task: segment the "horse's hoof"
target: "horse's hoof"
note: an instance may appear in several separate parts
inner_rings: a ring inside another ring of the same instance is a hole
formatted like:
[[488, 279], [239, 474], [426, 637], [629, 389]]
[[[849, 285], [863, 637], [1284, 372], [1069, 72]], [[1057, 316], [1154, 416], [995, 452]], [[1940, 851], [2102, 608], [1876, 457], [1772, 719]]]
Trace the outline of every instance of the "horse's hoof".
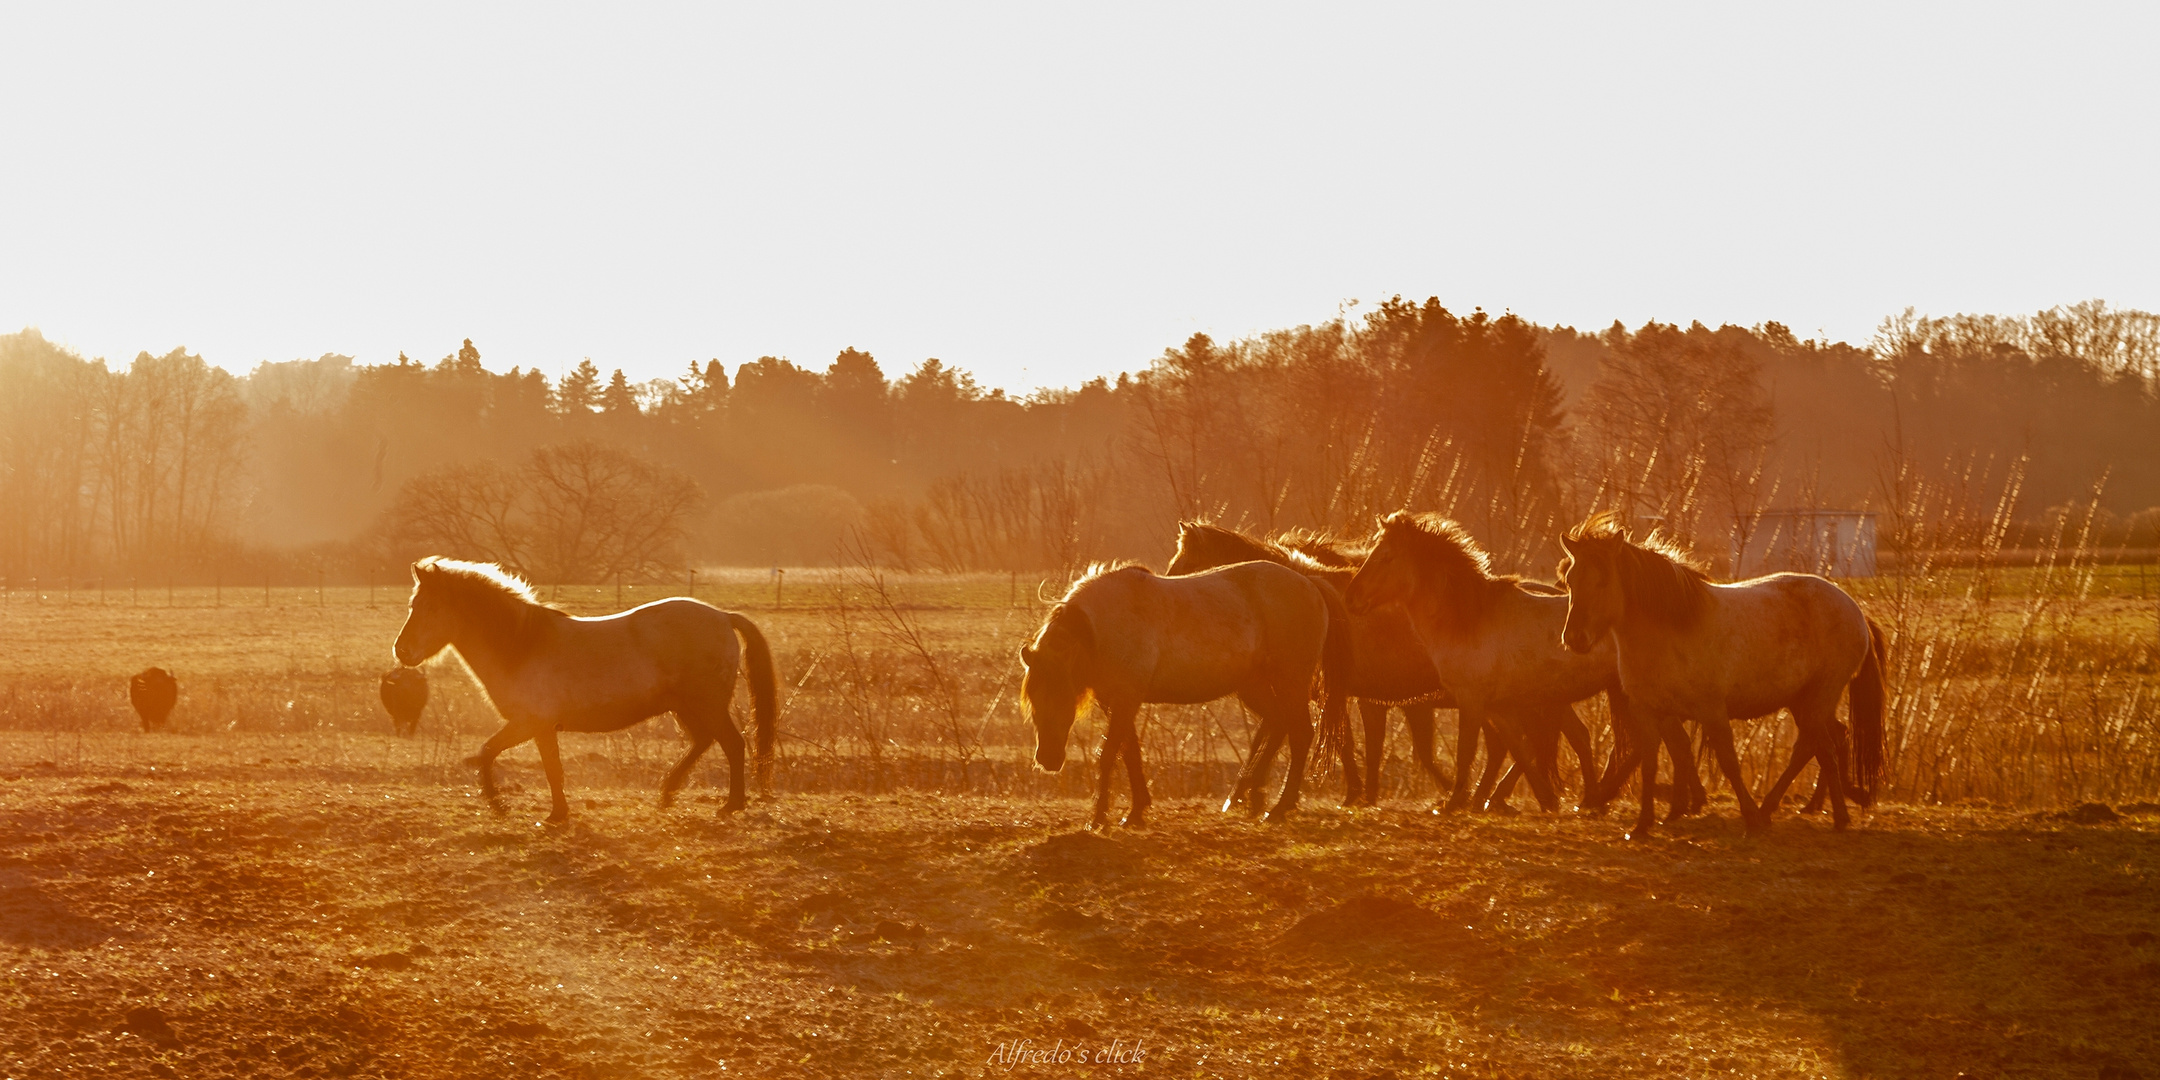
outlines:
[[561, 826], [567, 823], [569, 819], [566, 811], [552, 814], [544, 820], [543, 824], [550, 827]]
[[1646, 842], [1650, 839], [1652, 834], [1650, 828], [1639, 828], [1624, 835], [1625, 840], [1636, 842]]
[[1136, 810], [1128, 813], [1120, 822], [1120, 826], [1124, 828], [1145, 828], [1147, 823], [1144, 813]]
[[1497, 815], [1508, 816], [1518, 815], [1522, 813], [1510, 804], [1503, 802], [1488, 802], [1484, 807], [1485, 812]]
[[1277, 808], [1269, 811], [1260, 818], [1263, 823], [1274, 825], [1280, 825], [1287, 821], [1293, 811], [1288, 808]]
[[737, 797], [730, 799], [721, 806], [720, 813], [724, 815], [736, 813], [744, 811], [748, 804], [746, 799]]

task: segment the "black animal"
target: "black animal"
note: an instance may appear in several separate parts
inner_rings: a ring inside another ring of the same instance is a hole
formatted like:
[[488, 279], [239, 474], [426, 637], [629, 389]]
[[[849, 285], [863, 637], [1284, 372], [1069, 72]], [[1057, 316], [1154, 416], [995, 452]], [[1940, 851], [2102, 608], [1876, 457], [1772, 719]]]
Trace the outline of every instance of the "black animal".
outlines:
[[129, 686], [129, 698], [142, 723], [145, 733], [161, 730], [177, 702], [177, 681], [171, 673], [159, 667], [150, 667], [132, 677]]
[[380, 680], [380, 697], [385, 708], [392, 718], [394, 730], [398, 735], [409, 736], [415, 733], [429, 696], [428, 682], [421, 670], [415, 667], [400, 666], [384, 674]]

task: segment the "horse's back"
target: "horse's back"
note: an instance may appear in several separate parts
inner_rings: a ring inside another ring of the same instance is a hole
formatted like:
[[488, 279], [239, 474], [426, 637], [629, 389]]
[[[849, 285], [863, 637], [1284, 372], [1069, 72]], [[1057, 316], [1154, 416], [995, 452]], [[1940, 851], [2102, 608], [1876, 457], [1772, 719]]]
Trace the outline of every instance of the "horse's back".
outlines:
[[1086, 584], [1067, 601], [1088, 614], [1106, 676], [1129, 679], [1127, 691], [1161, 703], [1208, 701], [1234, 691], [1261, 670], [1276, 666], [1316, 668], [1326, 631], [1327, 605], [1318, 585], [1296, 571], [1278, 564], [1255, 560], [1177, 577], [1159, 577], [1137, 567], [1114, 571]]
[[1732, 716], [1758, 715], [1772, 711], [1793, 694], [1830, 693], [1843, 688], [1858, 670], [1869, 648], [1870, 632], [1858, 603], [1835, 583], [1813, 574], [1783, 573], [1712, 587], [1715, 615], [1701, 636], [1706, 646], [1723, 656]]
[[600, 713], [653, 715], [679, 707], [685, 699], [702, 700], [732, 687], [741, 654], [729, 613], [691, 598], [667, 598], [607, 616], [563, 618], [556, 625], [547, 661], [533, 676], [546, 688], [545, 697], [562, 702], [590, 702]]

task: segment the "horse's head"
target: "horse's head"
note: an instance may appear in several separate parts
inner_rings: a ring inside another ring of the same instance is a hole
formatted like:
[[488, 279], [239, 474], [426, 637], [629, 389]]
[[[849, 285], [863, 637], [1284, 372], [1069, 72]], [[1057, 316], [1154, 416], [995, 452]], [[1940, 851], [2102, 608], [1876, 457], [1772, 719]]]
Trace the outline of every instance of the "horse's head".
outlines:
[[1346, 589], [1345, 601], [1352, 613], [1365, 614], [1386, 606], [1406, 602], [1419, 587], [1419, 566], [1406, 549], [1407, 543], [1402, 534], [1407, 525], [1402, 514], [1392, 514], [1381, 521], [1376, 541]]
[[1067, 742], [1081, 706], [1089, 694], [1081, 673], [1082, 664], [1093, 651], [1093, 630], [1085, 614], [1066, 606], [1057, 607], [1032, 644], [1021, 648], [1020, 657], [1026, 670], [1022, 685], [1021, 705], [1037, 732], [1036, 761], [1040, 769], [1053, 773], [1060, 771], [1065, 763]]
[[415, 562], [411, 569], [414, 585], [409, 604], [408, 617], [395, 642], [394, 652], [400, 665], [416, 666], [437, 654], [450, 644], [457, 616], [440, 583], [444, 572], [431, 557]]
[[1626, 541], [1576, 528], [1560, 537], [1564, 553], [1557, 570], [1558, 584], [1567, 594], [1568, 606], [1562, 634], [1564, 646], [1574, 653], [1589, 653], [1610, 633], [1621, 617], [1624, 601], [1615, 549]]

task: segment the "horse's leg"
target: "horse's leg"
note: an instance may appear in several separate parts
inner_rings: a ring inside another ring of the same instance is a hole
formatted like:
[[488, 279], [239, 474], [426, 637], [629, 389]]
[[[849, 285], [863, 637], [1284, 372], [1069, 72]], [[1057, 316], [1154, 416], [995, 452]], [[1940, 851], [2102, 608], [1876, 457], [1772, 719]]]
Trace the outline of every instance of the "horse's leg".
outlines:
[[[1848, 730], [1844, 724], [1832, 718], [1828, 728], [1834, 740], [1835, 766], [1843, 785], [1848, 777], [1850, 739]], [[1824, 808], [1829, 792], [1826, 779], [1821, 773], [1829, 767], [1818, 753], [1817, 757], [1818, 771], [1814, 790], [1803, 812], [1811, 814], [1820, 813]]]
[[1525, 763], [1524, 774], [1539, 805], [1549, 811], [1557, 809], [1557, 799], [1546, 771], [1540, 767], [1539, 755], [1533, 750], [1533, 744], [1523, 731], [1524, 725], [1512, 715], [1502, 716], [1495, 714], [1488, 725], [1489, 757], [1497, 758], [1502, 751]]
[[1287, 776], [1280, 797], [1264, 819], [1271, 823], [1284, 822], [1296, 808], [1300, 798], [1302, 781], [1307, 765], [1307, 758], [1314, 735], [1312, 723], [1304, 695], [1281, 694], [1274, 706], [1279, 718], [1275, 722], [1279, 730], [1287, 733], [1291, 758]]
[[1751, 833], [1767, 828], [1769, 822], [1757, 806], [1741, 772], [1730, 723], [1724, 716], [1704, 715], [1699, 723], [1738, 802], [1744, 827]]
[[745, 777], [746, 742], [730, 711], [722, 711], [711, 725], [713, 737], [718, 741], [729, 762], [730, 782], [730, 793], [721, 810], [722, 814], [735, 813], [747, 807], [747, 791]]
[[1432, 705], [1419, 703], [1400, 706], [1411, 737], [1413, 756], [1424, 772], [1435, 782], [1437, 792], [1448, 790], [1453, 784], [1439, 768], [1435, 759], [1435, 709]]
[[[1789, 787], [1809, 761], [1815, 760], [1818, 755], [1813, 733], [1808, 729], [1799, 725], [1796, 717], [1796, 737], [1787, 767], [1763, 798], [1761, 805], [1766, 820], [1778, 810]], [[1818, 775], [1817, 792], [1823, 791], [1821, 780]], [[1809, 808], [1802, 813], [1814, 812]]]
[[1486, 746], [1485, 761], [1477, 782], [1469, 797], [1469, 807], [1478, 810], [1491, 810], [1496, 787], [1504, 767], [1511, 778], [1514, 774], [1516, 762], [1511, 756], [1502, 754], [1500, 747], [1504, 744], [1489, 722], [1482, 732]]
[[[1554, 716], [1559, 735], [1566, 740], [1575, 755], [1580, 776], [1578, 791], [1579, 797], [1588, 792], [1592, 780], [1593, 758], [1588, 730], [1572, 705], [1564, 705]], [[1556, 746], [1553, 761], [1556, 779], [1557, 775], [1557, 750]]]
[[502, 802], [496, 786], [493, 766], [495, 759], [501, 752], [518, 745], [534, 737], [516, 722], [506, 722], [505, 726], [485, 741], [477, 756], [477, 763], [481, 793], [492, 809], [499, 813], [506, 812]]
[[1344, 806], [1363, 805], [1367, 800], [1358, 766], [1357, 749], [1348, 718], [1348, 699], [1331, 693], [1323, 703], [1323, 725], [1329, 725], [1326, 730], [1341, 734], [1334, 748], [1343, 771], [1345, 787]]
[[[690, 736], [691, 744], [681, 759], [664, 777], [660, 794], [660, 805], [663, 809], [671, 806], [679, 790], [687, 780], [697, 762], [714, 741], [714, 725], [705, 717], [691, 710], [677, 709], [676, 716], [680, 727]], [[728, 726], [732, 727], [732, 721], [727, 721]]]
[[1632, 736], [1640, 731], [1641, 725], [1625, 695], [1615, 685], [1606, 691], [1615, 745], [1594, 785], [1589, 777], [1589, 762], [1585, 760], [1585, 793], [1578, 806], [1584, 813], [1603, 814], [1618, 796], [1629, 774], [1638, 765], [1641, 749]]
[[1388, 704], [1359, 699], [1359, 708], [1364, 730], [1364, 804], [1376, 806], [1381, 788], [1380, 781], [1387, 727]]
[[1138, 737], [1135, 708], [1121, 716], [1119, 711], [1112, 711], [1110, 722], [1111, 732], [1116, 733], [1122, 729], [1123, 751], [1130, 793], [1130, 809], [1122, 824], [1127, 827], [1144, 827], [1145, 814], [1152, 801], [1147, 785]]
[[1226, 813], [1235, 808], [1242, 798], [1246, 801], [1246, 810], [1249, 815], [1258, 815], [1262, 796], [1260, 789], [1272, 767], [1272, 762], [1283, 741], [1284, 734], [1274, 728], [1268, 715], [1259, 708], [1254, 701], [1240, 694], [1240, 699], [1248, 710], [1259, 718], [1244, 765], [1223, 808]]
[[1827, 706], [1812, 703], [1793, 706], [1794, 720], [1813, 733], [1813, 740], [1817, 748], [1818, 786], [1827, 788], [1833, 819], [1833, 830], [1843, 831], [1849, 827], [1849, 815], [1845, 794], [1845, 770], [1835, 751], [1843, 731], [1835, 716], [1835, 696]]
[[1113, 713], [1098, 747], [1098, 773], [1095, 799], [1089, 827], [1092, 831], [1107, 827], [1111, 795], [1112, 780], [1120, 753], [1124, 750], [1125, 744]]
[[568, 820], [568, 808], [564, 788], [564, 774], [560, 758], [556, 729], [543, 727], [536, 734], [534, 738], [551, 792], [551, 812], [546, 821], [550, 824], [562, 824]]
[[[1458, 726], [1458, 747], [1455, 763], [1455, 776], [1451, 794], [1441, 809], [1445, 811], [1460, 811], [1469, 804], [1470, 771], [1475, 763], [1479, 737], [1485, 725], [1481, 716], [1474, 716], [1471, 710], [1458, 702], [1457, 716]], [[1489, 753], [1497, 753], [1488, 740]]]
[[1673, 778], [1668, 813], [1665, 820], [1670, 823], [1698, 813], [1707, 806], [1707, 796], [1700, 785], [1698, 761], [1684, 723], [1676, 718], [1667, 718], [1662, 722], [1660, 736], [1671, 758]]
[[1637, 820], [1633, 831], [1626, 835], [1631, 840], [1649, 840], [1655, 819], [1655, 786], [1659, 757], [1658, 751], [1661, 741], [1661, 725], [1656, 719], [1645, 716], [1637, 719], [1634, 734], [1634, 759], [1639, 771], [1640, 800]]
[[[1542, 772], [1553, 786], [1557, 797], [1557, 756], [1562, 727], [1559, 714], [1542, 715], [1534, 730], [1525, 735], [1536, 756], [1529, 766]], [[1524, 764], [1518, 760], [1511, 760], [1506, 774], [1501, 777], [1490, 798], [1484, 805], [1488, 809], [1509, 810], [1508, 803], [1514, 785], [1523, 774]], [[1558, 810], [1556, 797], [1550, 804], [1541, 803], [1541, 809], [1549, 813]], [[1568, 719], [1573, 719], [1572, 709], [1566, 709]]]

